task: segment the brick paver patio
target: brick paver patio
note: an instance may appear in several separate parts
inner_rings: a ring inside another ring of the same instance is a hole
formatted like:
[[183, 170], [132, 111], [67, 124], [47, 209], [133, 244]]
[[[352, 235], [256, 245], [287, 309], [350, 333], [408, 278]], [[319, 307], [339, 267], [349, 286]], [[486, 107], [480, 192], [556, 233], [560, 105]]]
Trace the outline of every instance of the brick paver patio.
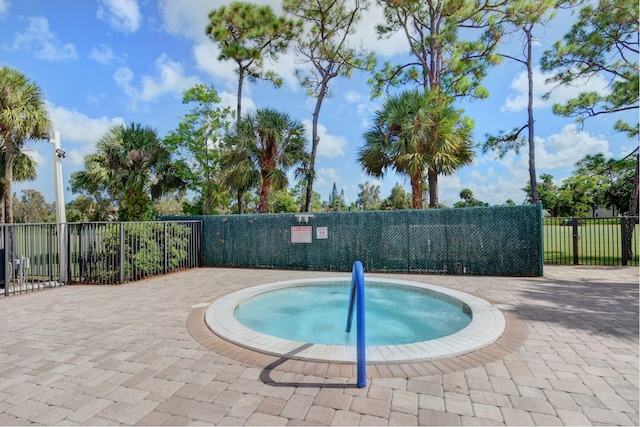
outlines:
[[350, 366], [314, 366], [252, 355], [202, 335], [197, 322], [206, 304], [223, 294], [251, 285], [300, 278], [350, 276], [346, 273], [231, 269], [198, 269], [119, 286], [70, 286], [0, 299], [0, 425], [118, 425], [558, 425], [639, 425], [639, 348], [638, 267], [546, 267], [543, 278], [470, 277], [393, 274], [389, 276], [453, 288], [480, 296], [504, 309], [511, 335], [478, 355], [417, 366], [370, 367], [368, 387], [357, 389]]

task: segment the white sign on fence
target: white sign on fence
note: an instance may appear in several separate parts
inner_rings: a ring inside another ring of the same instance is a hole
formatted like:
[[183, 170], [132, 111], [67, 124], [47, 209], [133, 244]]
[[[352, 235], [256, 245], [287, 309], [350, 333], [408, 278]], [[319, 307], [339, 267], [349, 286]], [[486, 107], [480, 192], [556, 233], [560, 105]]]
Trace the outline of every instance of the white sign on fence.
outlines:
[[291, 226], [291, 243], [312, 243], [312, 226]]
[[316, 236], [317, 239], [327, 239], [328, 237], [328, 227], [317, 227], [316, 230], [317, 233]]

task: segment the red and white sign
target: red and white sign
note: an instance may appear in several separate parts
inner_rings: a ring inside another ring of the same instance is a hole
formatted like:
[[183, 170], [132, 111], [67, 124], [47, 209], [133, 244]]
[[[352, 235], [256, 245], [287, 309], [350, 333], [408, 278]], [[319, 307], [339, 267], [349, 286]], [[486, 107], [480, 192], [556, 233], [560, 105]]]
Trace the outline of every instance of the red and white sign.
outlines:
[[312, 226], [291, 226], [291, 243], [312, 243]]

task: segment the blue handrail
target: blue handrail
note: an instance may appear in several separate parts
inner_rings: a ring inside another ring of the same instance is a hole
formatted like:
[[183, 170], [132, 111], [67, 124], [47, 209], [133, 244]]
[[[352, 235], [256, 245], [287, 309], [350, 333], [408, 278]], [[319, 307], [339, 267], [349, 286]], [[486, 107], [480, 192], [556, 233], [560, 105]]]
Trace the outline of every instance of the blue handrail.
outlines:
[[355, 261], [352, 272], [351, 288], [348, 314], [346, 332], [350, 333], [352, 322], [354, 307], [355, 304], [357, 308], [357, 386], [361, 388], [366, 386], [366, 357], [365, 322], [365, 307], [364, 284], [364, 270], [361, 261]]

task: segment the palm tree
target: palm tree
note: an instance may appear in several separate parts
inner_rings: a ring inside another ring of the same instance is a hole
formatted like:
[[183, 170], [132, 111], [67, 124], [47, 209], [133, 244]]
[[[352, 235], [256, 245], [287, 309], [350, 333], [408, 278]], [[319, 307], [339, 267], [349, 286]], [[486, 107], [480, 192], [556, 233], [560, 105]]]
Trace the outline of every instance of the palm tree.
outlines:
[[[37, 176], [36, 168], [37, 166], [37, 162], [22, 150], [18, 150], [15, 154], [13, 165], [13, 181], [22, 182], [35, 180]], [[0, 213], [4, 215], [5, 209], [4, 197], [5, 185], [4, 176], [0, 180]], [[6, 156], [4, 150], [0, 152], [0, 170], [5, 170], [6, 166]]]
[[249, 186], [253, 183], [260, 183], [260, 198], [258, 212], [267, 214], [269, 193], [272, 189], [277, 190], [286, 188], [289, 184], [286, 172], [294, 166], [299, 165], [297, 173], [301, 175], [301, 167], [309, 156], [305, 149], [306, 142], [304, 128], [301, 122], [291, 119], [288, 114], [269, 109], [259, 109], [254, 113], [247, 115], [238, 123], [230, 151], [222, 158], [222, 166], [228, 170], [227, 176], [232, 185], [244, 185]]
[[37, 84], [31, 81], [22, 73], [7, 66], [1, 66], [0, 71], [0, 141], [4, 146], [5, 165], [13, 165], [14, 167], [4, 167], [4, 190], [2, 196], [4, 203], [4, 212], [0, 213], [0, 217], [7, 223], [13, 223], [13, 191], [12, 187], [14, 170], [17, 154], [27, 139], [39, 139], [50, 132], [52, 126], [43, 99], [43, 92]]
[[244, 197], [247, 191], [260, 183], [261, 177], [260, 173], [250, 156], [244, 155], [247, 154], [237, 149], [236, 142], [238, 140], [237, 133], [229, 133], [226, 139], [227, 150], [222, 155], [220, 163], [222, 171], [222, 178], [223, 186], [237, 194], [237, 202], [238, 214], [242, 214], [244, 210]]
[[184, 184], [178, 175], [176, 166], [171, 162], [170, 153], [158, 137], [156, 131], [148, 127], [144, 127], [139, 124], [132, 123], [128, 126], [120, 125], [112, 127], [98, 142], [96, 152], [85, 158], [85, 170], [74, 173], [71, 177], [72, 189], [76, 191], [84, 191], [90, 194], [105, 192], [118, 202], [119, 208], [118, 214], [121, 220], [133, 220], [152, 219], [152, 201], [173, 190], [182, 188]]
[[438, 175], [453, 173], [457, 168], [471, 163], [473, 156], [471, 135], [472, 123], [468, 118], [461, 116], [461, 111], [452, 108], [452, 99], [436, 92], [421, 93], [417, 90], [402, 92], [400, 95], [388, 98], [381, 109], [376, 112], [373, 125], [369, 131], [364, 134], [365, 144], [359, 152], [357, 160], [369, 174], [380, 178], [390, 168], [401, 174], [406, 174], [410, 178], [412, 190], [412, 208], [418, 209], [422, 208], [422, 199], [424, 175], [426, 170], [428, 180], [430, 207], [438, 207]]

